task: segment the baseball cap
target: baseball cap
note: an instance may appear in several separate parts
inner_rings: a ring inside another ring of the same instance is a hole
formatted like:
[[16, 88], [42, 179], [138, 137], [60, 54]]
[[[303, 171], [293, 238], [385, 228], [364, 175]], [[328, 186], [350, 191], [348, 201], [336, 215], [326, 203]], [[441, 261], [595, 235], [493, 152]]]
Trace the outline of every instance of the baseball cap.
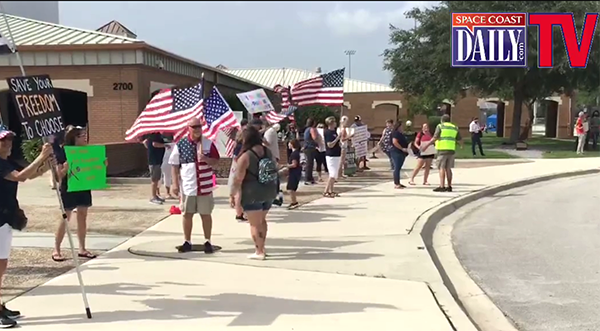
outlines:
[[0, 139], [3, 139], [8, 136], [15, 136], [15, 133], [9, 130], [8, 127], [2, 124], [0, 124]]

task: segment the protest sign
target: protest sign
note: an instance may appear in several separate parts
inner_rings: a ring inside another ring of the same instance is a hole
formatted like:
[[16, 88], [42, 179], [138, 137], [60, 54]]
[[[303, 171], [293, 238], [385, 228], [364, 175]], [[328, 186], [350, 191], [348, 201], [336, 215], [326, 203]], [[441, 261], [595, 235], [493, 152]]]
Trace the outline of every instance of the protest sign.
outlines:
[[37, 75], [35, 76], [27, 76], [7, 78], [7, 82], [10, 90], [27, 140], [51, 136], [65, 131], [60, 107], [52, 82], [48, 75]]
[[263, 89], [258, 89], [252, 91], [236, 94], [237, 96], [249, 113], [253, 114], [256, 113], [267, 113], [274, 110], [274, 108], [271, 102]]
[[67, 158], [68, 166], [67, 178], [68, 182], [68, 192], [75, 192], [89, 190], [99, 190], [107, 188], [106, 150], [104, 145], [90, 145], [86, 146], [66, 146], [64, 147]]
[[348, 176], [352, 176], [356, 173], [356, 169], [357, 170], [355, 161], [356, 157], [354, 150], [355, 149], [349, 148], [346, 153], [344, 162], [344, 175]]
[[355, 150], [355, 154], [357, 158], [363, 157], [367, 155], [368, 149], [368, 140], [370, 137], [370, 133], [368, 132], [368, 128], [367, 124], [362, 126], [358, 126], [354, 128], [353, 132], [352, 143]]

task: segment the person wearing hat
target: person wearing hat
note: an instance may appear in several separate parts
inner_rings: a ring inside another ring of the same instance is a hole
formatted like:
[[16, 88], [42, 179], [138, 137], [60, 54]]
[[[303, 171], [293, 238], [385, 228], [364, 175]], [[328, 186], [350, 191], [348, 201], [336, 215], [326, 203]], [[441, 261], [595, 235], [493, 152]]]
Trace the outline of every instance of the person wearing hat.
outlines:
[[[9, 160], [13, 145], [13, 140], [16, 135], [5, 126], [0, 123], [0, 195], [2, 198], [0, 200], [0, 290], [2, 277], [6, 271], [10, 254], [12, 241], [12, 229], [22, 230], [25, 226], [27, 220], [24, 213], [19, 207], [17, 197], [18, 183], [35, 178], [41, 175], [49, 169], [49, 162], [46, 162], [52, 154], [52, 146], [48, 143], [44, 144], [38, 157], [28, 166], [23, 168], [11, 160]], [[20, 317], [20, 312], [8, 309], [4, 304], [0, 304], [0, 328], [4, 328], [16, 326], [17, 322], [13, 319]]]

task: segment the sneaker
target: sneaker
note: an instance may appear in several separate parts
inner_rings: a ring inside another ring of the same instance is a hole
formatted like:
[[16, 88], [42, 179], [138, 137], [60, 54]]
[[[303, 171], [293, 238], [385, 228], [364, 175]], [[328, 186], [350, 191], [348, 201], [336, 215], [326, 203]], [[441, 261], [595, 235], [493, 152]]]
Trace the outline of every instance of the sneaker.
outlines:
[[0, 328], [3, 329], [8, 328], [12, 328], [17, 326], [17, 322], [14, 320], [8, 317], [6, 313], [4, 311], [0, 311]]
[[299, 207], [299, 203], [297, 202], [293, 202], [295, 203], [291, 203], [287, 208], [288, 210], [292, 210], [297, 208]]
[[181, 253], [191, 252], [192, 250], [192, 244], [189, 242], [185, 241], [179, 248], [178, 246], [178, 252]]
[[283, 204], [283, 199], [276, 199], [273, 201], [273, 205], [280, 206], [284, 205]]
[[206, 254], [210, 254], [214, 253], [214, 249], [212, 245], [209, 241], [206, 241], [204, 244], [204, 251]]
[[239, 222], [246, 222], [248, 221], [247, 218], [244, 217], [244, 215], [239, 215], [241, 216], [236, 216], [235, 219]]
[[438, 187], [432, 190], [435, 192], [446, 192], [446, 188], [444, 187]]
[[19, 311], [13, 310], [15, 311], [8, 309], [3, 303], [2, 308], [2, 310], [6, 317], [13, 319], [17, 319], [21, 317], [21, 312]]
[[156, 196], [155, 198], [163, 203], [166, 201], [165, 199], [159, 196]]
[[150, 203], [158, 205], [162, 205], [163, 203], [163, 201], [155, 197], [155, 198], [152, 199], [151, 198]]
[[250, 255], [249, 254], [248, 259], [255, 260], [264, 260], [266, 259], [266, 255], [254, 253]]
[[446, 187], [445, 192], [452, 192], [452, 190], [453, 192], [452, 187], [448, 186], [450, 187]]

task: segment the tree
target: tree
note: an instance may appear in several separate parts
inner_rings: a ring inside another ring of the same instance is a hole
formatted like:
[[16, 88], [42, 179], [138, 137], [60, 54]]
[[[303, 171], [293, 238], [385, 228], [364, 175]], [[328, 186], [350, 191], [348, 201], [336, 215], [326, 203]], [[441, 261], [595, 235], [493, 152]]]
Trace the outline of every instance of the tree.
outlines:
[[[600, 55], [598, 42], [593, 43], [587, 69], [571, 69], [565, 50], [560, 29], [554, 28], [554, 68], [537, 68], [537, 52], [538, 34], [537, 27], [528, 27], [528, 68], [451, 68], [451, 12], [573, 12], [576, 20], [577, 30], [581, 33], [585, 12], [597, 12], [598, 4], [592, 1], [555, 1], [549, 2], [527, 1], [445, 1], [437, 6], [422, 10], [415, 8], [405, 14], [407, 18], [418, 22], [417, 28], [409, 30], [401, 30], [390, 25], [390, 43], [393, 47], [384, 51], [384, 68], [392, 73], [392, 85], [395, 89], [403, 91], [413, 98], [424, 99], [426, 103], [440, 102], [444, 99], [455, 100], [468, 89], [480, 97], [494, 96], [515, 101], [510, 142], [516, 142], [519, 137], [523, 104], [532, 105], [534, 101], [558, 93], [570, 95], [577, 89], [597, 89], [600, 76]], [[596, 30], [595, 39], [599, 38]]]
[[307, 119], [311, 118], [318, 123], [324, 123], [327, 117], [334, 116], [339, 122], [339, 112], [334, 111], [332, 108], [320, 105], [309, 106], [301, 107], [294, 112], [295, 120], [299, 128], [304, 128]]

